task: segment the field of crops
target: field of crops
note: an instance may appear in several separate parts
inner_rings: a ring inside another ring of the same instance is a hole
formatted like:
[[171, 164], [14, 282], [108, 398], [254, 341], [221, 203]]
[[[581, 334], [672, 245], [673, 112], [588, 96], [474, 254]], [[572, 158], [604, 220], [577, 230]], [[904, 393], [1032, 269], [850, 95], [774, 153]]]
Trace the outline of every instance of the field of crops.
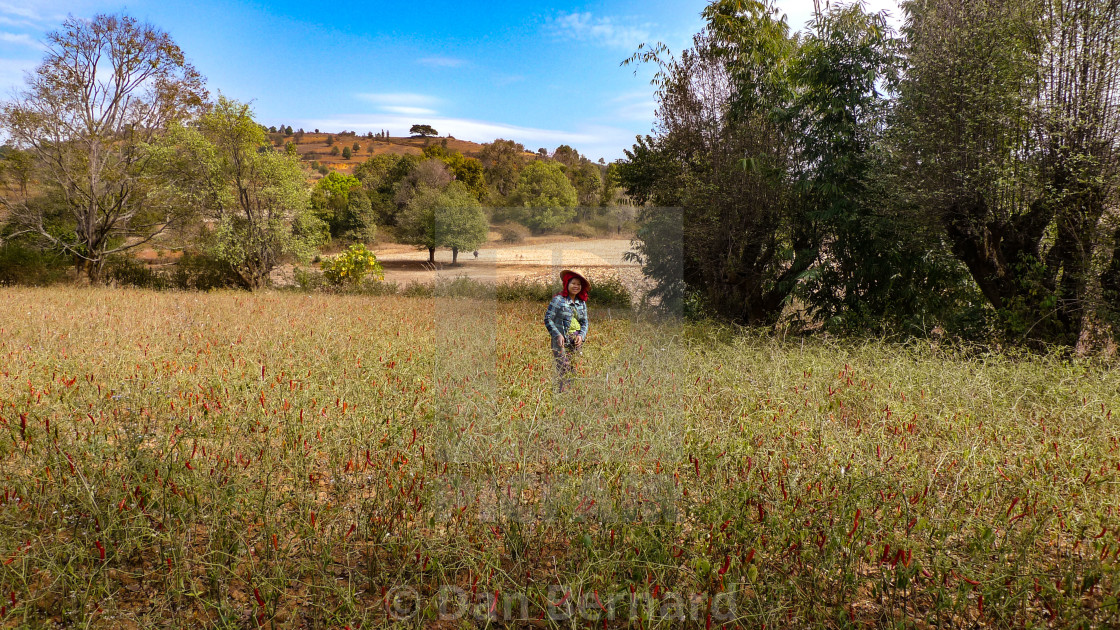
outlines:
[[1120, 541], [1120, 429], [1111, 414], [1120, 407], [1120, 374], [1110, 367], [1047, 357], [984, 356], [931, 346], [734, 336], [710, 326], [638, 322], [628, 313], [596, 311], [574, 389], [552, 394], [553, 370], [542, 319], [544, 305], [459, 299], [64, 289], [1, 289], [0, 331], [0, 627], [205, 627], [332, 628], [500, 626], [579, 627], [1117, 627]]

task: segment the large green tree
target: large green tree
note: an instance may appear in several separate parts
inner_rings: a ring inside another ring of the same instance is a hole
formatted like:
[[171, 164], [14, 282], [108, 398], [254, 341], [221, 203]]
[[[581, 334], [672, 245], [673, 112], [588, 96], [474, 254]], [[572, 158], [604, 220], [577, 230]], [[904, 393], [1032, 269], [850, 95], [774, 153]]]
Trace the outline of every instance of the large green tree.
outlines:
[[94, 283], [100, 282], [105, 257], [143, 245], [180, 222], [190, 209], [173, 204], [162, 181], [152, 177], [157, 167], [151, 159], [151, 149], [171, 126], [196, 116], [206, 97], [203, 80], [167, 33], [124, 15], [98, 15], [90, 19], [68, 18], [60, 30], [47, 34], [45, 59], [29, 76], [25, 91], [0, 108], [0, 125], [16, 146], [27, 151], [34, 159], [36, 181], [51, 203], [29, 203], [28, 197], [2, 197], [10, 218], [22, 231], [32, 231], [73, 258], [80, 272]]
[[272, 150], [262, 129], [254, 120], [250, 106], [221, 97], [201, 119], [197, 128], [182, 128], [169, 148], [177, 153], [180, 161], [194, 164], [195, 179], [184, 178], [176, 183], [180, 187], [189, 186], [215, 225], [209, 236], [209, 248], [216, 258], [230, 265], [247, 288], [259, 288], [267, 283], [270, 272], [287, 256], [307, 261], [324, 238], [327, 228], [309, 209], [306, 177], [298, 159]]
[[401, 230], [399, 236], [404, 242], [427, 248], [429, 252], [429, 262], [434, 262], [435, 249], [442, 247], [452, 248], [453, 264], [457, 263], [457, 255], [460, 250], [473, 249], [485, 241], [488, 231], [488, 224], [480, 203], [471, 191], [462, 182], [452, 181], [443, 189], [421, 184], [414, 192], [402, 213], [400, 222]]
[[773, 325], [802, 277], [819, 258], [819, 235], [807, 216], [791, 177], [796, 161], [796, 139], [783, 119], [795, 96], [789, 70], [797, 48], [784, 21], [776, 19], [771, 2], [729, 0], [713, 3], [705, 10], [706, 28], [694, 38], [692, 47], [676, 58], [666, 58], [664, 50], [655, 47], [631, 59], [657, 63], [658, 135], [639, 140], [619, 167], [620, 180], [633, 200], [650, 204], [641, 211], [635, 257], [658, 285], [655, 292], [665, 305], [678, 309], [683, 300], [737, 322], [752, 325]]
[[575, 208], [578, 202], [577, 192], [565, 175], [560, 165], [554, 162], [533, 161], [521, 170], [518, 184], [513, 193], [513, 205], [518, 206], [520, 219], [531, 229], [538, 232], [555, 228], [573, 219], [576, 214]]
[[1102, 229], [1117, 180], [1116, 139], [1120, 133], [1120, 76], [1120, 6], [1112, 0], [1032, 0], [1028, 2], [924, 0], [904, 2], [908, 62], [900, 96], [899, 152], [907, 164], [915, 200], [915, 213], [935, 219], [997, 314], [1003, 330], [1014, 339], [1076, 343], [1097, 301], [1098, 287], [1120, 286], [1120, 247], [1105, 254], [1111, 260], [1102, 276], [1097, 260]]
[[485, 179], [496, 194], [499, 200], [504, 200], [506, 196], [510, 195], [516, 187], [519, 180], [520, 172], [526, 161], [524, 146], [511, 140], [497, 139], [483, 147], [478, 155], [484, 169]]

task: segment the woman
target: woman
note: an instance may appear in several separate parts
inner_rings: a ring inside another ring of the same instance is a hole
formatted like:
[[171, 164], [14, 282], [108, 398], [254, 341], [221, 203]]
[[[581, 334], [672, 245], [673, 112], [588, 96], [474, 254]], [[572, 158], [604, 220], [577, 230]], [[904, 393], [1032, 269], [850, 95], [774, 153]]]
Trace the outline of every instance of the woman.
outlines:
[[589, 284], [583, 276], [571, 270], [562, 270], [561, 275], [562, 291], [553, 297], [547, 308], [544, 320], [545, 325], [551, 337], [551, 346], [558, 373], [558, 391], [562, 393], [571, 384], [570, 374], [572, 370], [571, 355], [580, 350], [589, 330], [587, 311], [587, 303]]

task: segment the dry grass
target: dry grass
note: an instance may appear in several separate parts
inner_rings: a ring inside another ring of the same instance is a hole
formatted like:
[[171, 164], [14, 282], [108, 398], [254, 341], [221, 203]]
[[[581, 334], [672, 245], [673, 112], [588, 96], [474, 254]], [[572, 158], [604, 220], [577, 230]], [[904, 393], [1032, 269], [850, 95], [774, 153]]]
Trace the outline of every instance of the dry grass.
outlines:
[[[707, 626], [706, 596], [734, 597], [733, 623], [746, 627], [1115, 627], [1120, 520], [1117, 513], [1120, 430], [1110, 415], [1120, 401], [1120, 379], [1112, 369], [1050, 357], [977, 356], [953, 349], [852, 342], [780, 341], [713, 328], [610, 319], [596, 312], [574, 390], [560, 398], [551, 393], [553, 373], [539, 306], [457, 300], [278, 294], [2, 289], [0, 319], [0, 627], [377, 627], [390, 625], [384, 595], [413, 588], [424, 604], [404, 625], [448, 627], [485, 622], [493, 598], [524, 592], [533, 626], [562, 626], [548, 602], [580, 603], [589, 620], [609, 593], [627, 600], [605, 626], [674, 627], [670, 591], [701, 607], [688, 624]], [[477, 615], [439, 625], [435, 594], [452, 585], [478, 597]], [[630, 621], [629, 595], [656, 598], [651, 619]]]

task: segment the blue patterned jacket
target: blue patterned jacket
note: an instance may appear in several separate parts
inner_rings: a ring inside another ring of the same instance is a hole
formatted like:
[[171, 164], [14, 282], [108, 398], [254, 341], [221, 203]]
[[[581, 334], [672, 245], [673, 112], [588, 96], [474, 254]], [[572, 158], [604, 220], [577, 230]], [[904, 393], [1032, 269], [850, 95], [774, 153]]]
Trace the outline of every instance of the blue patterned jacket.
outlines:
[[575, 315], [580, 325], [579, 334], [586, 340], [589, 327], [586, 302], [575, 298], [569, 298], [557, 293], [549, 304], [544, 317], [544, 323], [551, 337], [563, 336], [567, 338], [572, 316]]

